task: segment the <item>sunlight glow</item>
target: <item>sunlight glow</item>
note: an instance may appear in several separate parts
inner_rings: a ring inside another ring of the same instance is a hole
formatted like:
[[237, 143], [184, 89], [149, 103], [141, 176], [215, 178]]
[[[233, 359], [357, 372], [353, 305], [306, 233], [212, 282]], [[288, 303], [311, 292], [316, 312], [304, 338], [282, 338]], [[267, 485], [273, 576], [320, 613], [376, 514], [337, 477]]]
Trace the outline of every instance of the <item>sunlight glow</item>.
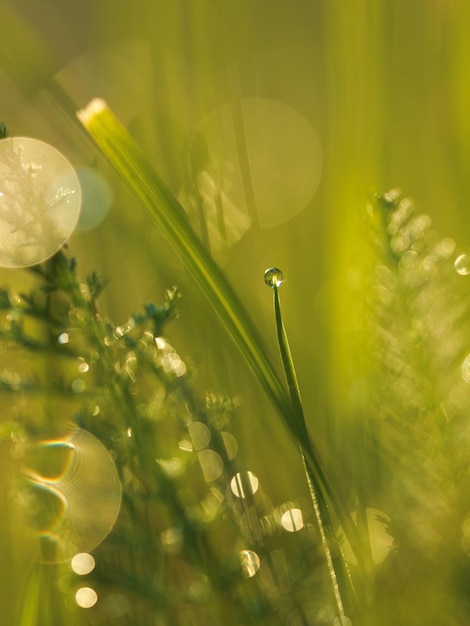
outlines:
[[95, 590], [89, 587], [83, 587], [78, 589], [75, 595], [75, 599], [78, 606], [82, 608], [91, 608], [97, 603], [98, 599], [97, 592], [96, 594]]

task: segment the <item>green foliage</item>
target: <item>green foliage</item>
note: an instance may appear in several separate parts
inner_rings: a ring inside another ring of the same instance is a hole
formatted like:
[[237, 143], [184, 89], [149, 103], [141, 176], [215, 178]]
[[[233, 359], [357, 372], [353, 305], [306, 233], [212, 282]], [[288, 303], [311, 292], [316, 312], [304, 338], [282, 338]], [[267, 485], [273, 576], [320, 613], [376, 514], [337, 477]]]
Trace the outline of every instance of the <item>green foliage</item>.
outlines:
[[[3, 289], [0, 331], [10, 367], [4, 369], [0, 391], [12, 398], [5, 405], [3, 434], [23, 476], [22, 483], [13, 483], [15, 519], [28, 518], [38, 532], [35, 550], [39, 561], [24, 589], [19, 625], [26, 626], [36, 614], [39, 623], [68, 621], [98, 624], [172, 624], [283, 624], [290, 616], [303, 615], [306, 600], [334, 616], [331, 593], [309, 505], [303, 506], [303, 521], [292, 521], [296, 541], [281, 525], [281, 516], [296, 508], [292, 502], [276, 508], [237, 455], [235, 439], [227, 430], [238, 403], [214, 392], [198, 393], [186, 365], [164, 336], [167, 321], [175, 314], [178, 291], [169, 290], [164, 305], [150, 304], [119, 326], [101, 315], [95, 295], [101, 291], [102, 281], [95, 272], [83, 282], [77, 275], [76, 262], [61, 251], [44, 264], [31, 269], [36, 281], [30, 292], [18, 295]], [[68, 443], [73, 432], [88, 432], [103, 444], [115, 464], [122, 489], [122, 504], [118, 519], [107, 538], [92, 551], [97, 566], [84, 578], [71, 572], [69, 560], [74, 553], [93, 548], [83, 544], [82, 516], [92, 525], [103, 518], [106, 498], [97, 485], [88, 486], [92, 493], [81, 493], [81, 463], [73, 462], [73, 457], [95, 465], [99, 459]], [[99, 603], [86, 611], [74, 605], [74, 593], [84, 585], [98, 593]], [[81, 510], [69, 486], [71, 467], [80, 502], [92, 497], [92, 510]], [[64, 511], [56, 497], [61, 492], [66, 501]]]
[[[468, 620], [468, 601], [461, 591], [468, 578], [468, 517], [470, 513], [468, 443], [470, 433], [468, 419], [469, 381], [466, 356], [470, 347], [468, 316], [470, 301], [467, 280], [467, 255], [458, 253], [454, 239], [439, 237], [431, 228], [431, 218], [418, 212], [412, 200], [402, 195], [399, 190], [393, 190], [371, 203], [369, 209], [374, 247], [370, 279], [367, 287], [366, 306], [369, 328], [366, 349], [369, 366], [368, 384], [371, 416], [367, 425], [369, 469], [373, 477], [373, 497], [390, 517], [388, 531], [394, 538], [394, 549], [383, 565], [377, 579], [375, 604], [380, 624], [461, 624]], [[426, 602], [410, 599], [426, 588]], [[400, 587], [393, 581], [406, 573], [407, 579]]]

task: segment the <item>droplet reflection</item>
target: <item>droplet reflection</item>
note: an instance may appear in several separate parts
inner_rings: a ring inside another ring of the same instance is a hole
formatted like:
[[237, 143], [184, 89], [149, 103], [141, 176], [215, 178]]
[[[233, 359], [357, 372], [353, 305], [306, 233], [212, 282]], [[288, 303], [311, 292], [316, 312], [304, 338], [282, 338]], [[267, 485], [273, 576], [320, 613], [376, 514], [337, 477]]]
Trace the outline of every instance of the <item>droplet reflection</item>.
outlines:
[[282, 271], [279, 269], [274, 267], [266, 270], [264, 274], [264, 280], [267, 285], [272, 288], [279, 287], [282, 285], [284, 279]]

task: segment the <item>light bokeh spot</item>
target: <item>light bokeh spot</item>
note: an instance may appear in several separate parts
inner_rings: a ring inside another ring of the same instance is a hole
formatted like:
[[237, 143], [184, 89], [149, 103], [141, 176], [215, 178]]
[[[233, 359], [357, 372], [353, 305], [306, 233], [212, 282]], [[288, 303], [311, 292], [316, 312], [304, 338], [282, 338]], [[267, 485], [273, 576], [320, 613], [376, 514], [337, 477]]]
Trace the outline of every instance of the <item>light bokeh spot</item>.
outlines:
[[90, 573], [94, 569], [95, 565], [95, 559], [91, 554], [87, 553], [78, 553], [72, 558], [71, 563], [72, 570], [79, 575], [86, 575]]
[[112, 201], [112, 191], [110, 186], [101, 173], [91, 167], [85, 166], [78, 166], [76, 172], [80, 183], [82, 194], [82, 205], [77, 227], [77, 232], [83, 232], [91, 230], [99, 225], [106, 217], [109, 212]]
[[89, 587], [83, 587], [78, 589], [75, 595], [75, 599], [78, 606], [82, 608], [91, 608], [96, 604], [98, 600], [98, 596], [95, 590]]
[[113, 459], [101, 442], [85, 430], [75, 429], [61, 439], [36, 443], [25, 455], [23, 471], [29, 498], [23, 505], [24, 513], [41, 540], [41, 545], [50, 545], [50, 550], [41, 556], [44, 561], [69, 561], [79, 553], [88, 553], [104, 539], [113, 527], [120, 509], [121, 499], [121, 485]]
[[224, 466], [222, 457], [216, 452], [207, 448], [206, 450], [202, 450], [197, 453], [203, 475], [206, 482], [212, 482], [218, 479], [222, 475]]
[[282, 515], [281, 520], [281, 524], [284, 529], [289, 532], [296, 532], [300, 530], [304, 527], [304, 523], [301, 509], [293, 508], [286, 511]]
[[454, 263], [455, 268], [458, 274], [465, 276], [470, 274], [470, 256], [466, 254], [462, 254], [457, 257]]
[[242, 571], [244, 576], [248, 578], [255, 576], [258, 571], [260, 567], [260, 559], [257, 553], [253, 551], [249, 550], [242, 550], [240, 553], [240, 559]]
[[252, 472], [248, 471], [243, 473], [238, 473], [231, 479], [230, 486], [231, 490], [234, 495], [240, 498], [246, 498], [248, 493], [255, 494], [258, 489], [259, 485], [259, 480]]
[[[367, 528], [363, 530], [367, 533], [367, 540], [369, 543], [372, 559], [375, 564], [381, 563], [389, 554], [393, 546], [393, 538], [387, 531], [388, 525], [390, 518], [383, 512], [374, 508], [366, 508], [367, 524]], [[356, 557], [348, 541], [346, 539], [342, 547], [344, 556], [347, 562], [353, 564], [357, 563]], [[351, 516], [357, 525], [357, 513], [353, 512]]]
[[207, 447], [209, 443], [211, 438], [211, 434], [209, 428], [204, 423], [197, 421], [192, 421], [188, 426], [188, 430], [195, 450], [200, 450]]
[[17, 137], [0, 140], [0, 267], [26, 267], [43, 262], [57, 252], [65, 243], [75, 229], [80, 214], [81, 200], [81, 190], [79, 180], [73, 167], [60, 152], [48, 144], [33, 138]]
[[181, 200], [190, 213], [202, 209], [210, 242], [214, 250], [238, 240], [251, 225], [268, 228], [280, 225], [292, 219], [309, 204], [317, 189], [321, 178], [323, 157], [321, 144], [317, 134], [308, 121], [293, 108], [279, 101], [254, 97], [241, 99], [238, 103], [226, 103], [211, 112], [195, 129], [189, 155], [192, 173], [192, 189], [197, 188], [197, 193], [186, 191], [181, 194]]

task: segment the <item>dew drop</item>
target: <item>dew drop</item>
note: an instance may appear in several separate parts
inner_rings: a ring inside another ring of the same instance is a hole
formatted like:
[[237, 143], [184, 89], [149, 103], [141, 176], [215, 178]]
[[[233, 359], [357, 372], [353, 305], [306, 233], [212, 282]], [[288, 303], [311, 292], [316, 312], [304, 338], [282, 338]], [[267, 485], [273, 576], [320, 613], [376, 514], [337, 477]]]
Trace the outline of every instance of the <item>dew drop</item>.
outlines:
[[273, 267], [266, 270], [264, 274], [264, 280], [267, 286], [273, 288], [277, 288], [281, 286], [284, 280], [282, 271], [277, 268]]
[[244, 576], [248, 578], [255, 576], [258, 571], [260, 567], [260, 559], [257, 553], [253, 551], [249, 550], [242, 550], [240, 553], [240, 559], [242, 571]]
[[455, 259], [454, 265], [456, 270], [459, 275], [465, 276], [470, 274], [470, 256], [466, 254], [462, 254]]
[[69, 337], [68, 333], [64, 333], [61, 333], [58, 338], [58, 342], [63, 345], [67, 344], [69, 341]]

